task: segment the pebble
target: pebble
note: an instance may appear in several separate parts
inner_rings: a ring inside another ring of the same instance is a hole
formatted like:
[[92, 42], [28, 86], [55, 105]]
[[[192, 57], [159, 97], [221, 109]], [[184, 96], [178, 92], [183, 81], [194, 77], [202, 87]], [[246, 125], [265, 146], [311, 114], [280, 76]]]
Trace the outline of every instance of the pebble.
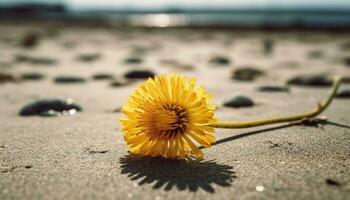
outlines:
[[92, 77], [93, 80], [110, 80], [114, 79], [114, 76], [108, 73], [96, 73], [98, 74], [94, 74]]
[[252, 81], [256, 79], [258, 77], [264, 75], [264, 72], [261, 70], [251, 67], [244, 67], [236, 69], [235, 69], [232, 74], [232, 79], [242, 81]]
[[129, 57], [131, 58], [126, 58], [124, 61], [124, 63], [129, 64], [138, 64], [142, 63], [142, 59], [137, 57]]
[[344, 89], [340, 90], [336, 95], [336, 98], [350, 98], [350, 89]]
[[35, 65], [52, 65], [57, 63], [57, 60], [53, 59], [54, 58], [40, 57], [35, 57], [27, 55], [16, 55], [15, 59], [17, 63], [18, 62], [26, 62]]
[[21, 46], [25, 47], [26, 48], [31, 48], [37, 46], [39, 41], [39, 35], [35, 33], [30, 33], [26, 35], [22, 38], [21, 42]]
[[142, 79], [153, 78], [155, 75], [155, 73], [151, 71], [145, 70], [134, 70], [127, 72], [124, 76], [126, 77], [124, 78], [133, 79]]
[[118, 80], [112, 80], [114, 81], [110, 82], [110, 86], [113, 87], [119, 87], [124, 86], [128, 83], [127, 82]]
[[41, 116], [55, 116], [59, 113], [63, 114], [64, 115], [72, 115], [76, 113], [76, 111], [82, 111], [82, 109], [79, 105], [75, 104], [73, 100], [69, 98], [69, 99], [64, 100], [60, 99], [39, 99], [29, 103], [22, 108], [19, 113], [19, 115], [24, 116], [40, 115]]
[[290, 79], [287, 83], [291, 85], [308, 86], [320, 86], [324, 87], [331, 86], [332, 84], [332, 80], [327, 77], [323, 75], [301, 75]]
[[344, 63], [345, 65], [350, 67], [350, 57], [346, 57], [345, 59], [344, 57]]
[[83, 83], [87, 82], [86, 81], [85, 79], [77, 76], [66, 75], [63, 75], [55, 77], [54, 81], [55, 83], [66, 84]]
[[83, 62], [90, 62], [98, 60], [100, 57], [101, 59], [101, 54], [97, 53], [92, 53], [90, 54], [82, 54], [77, 57], [77, 59]]
[[254, 103], [252, 99], [248, 97], [244, 96], [237, 96], [228, 101], [223, 104], [224, 106], [229, 107], [236, 107], [234, 108], [243, 107], [250, 107], [254, 105]]
[[289, 87], [285, 86], [271, 85], [265, 85], [257, 87], [257, 90], [261, 92], [289, 92]]
[[21, 80], [35, 81], [44, 79], [44, 75], [39, 73], [33, 72], [29, 72], [31, 73], [24, 73], [20, 75]]
[[12, 82], [16, 82], [20, 81], [20, 78], [11, 74], [5, 73], [1, 73], [0, 71], [0, 85], [1, 83]]
[[334, 186], [340, 186], [340, 183], [339, 182], [329, 178], [328, 177], [325, 181], [327, 185]]
[[231, 60], [227, 58], [222, 56], [218, 56], [216, 57], [212, 57], [214, 58], [210, 59], [210, 62], [209, 60], [210, 64], [219, 65], [228, 65], [232, 62], [229, 61]]
[[273, 53], [274, 41], [270, 39], [266, 39], [262, 41], [263, 50], [264, 54], [269, 55]]

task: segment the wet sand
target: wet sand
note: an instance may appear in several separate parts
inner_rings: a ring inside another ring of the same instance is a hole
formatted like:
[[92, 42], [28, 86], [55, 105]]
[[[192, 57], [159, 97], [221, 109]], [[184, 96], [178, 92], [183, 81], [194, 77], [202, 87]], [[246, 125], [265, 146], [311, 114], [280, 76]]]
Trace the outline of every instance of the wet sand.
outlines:
[[[304, 112], [313, 109], [317, 102], [327, 96], [329, 88], [326, 81], [305, 85], [290, 85], [285, 92], [261, 92], [256, 88], [267, 85], [286, 86], [290, 79], [300, 75], [322, 75], [325, 80], [336, 75], [350, 76], [349, 56], [350, 48], [350, 35], [346, 33], [308, 32], [280, 32], [180, 29], [154, 29], [69, 26], [65, 27], [43, 24], [20, 24], [16, 25], [2, 24], [0, 28], [0, 72], [13, 78], [3, 78], [0, 85], [0, 199], [200, 199], [347, 199], [350, 195], [350, 111], [349, 98], [337, 98], [322, 116], [327, 116], [328, 122], [316, 126], [292, 125], [285, 124], [237, 130], [216, 130], [217, 144], [205, 150], [205, 158], [201, 161], [173, 161], [156, 158], [143, 158], [128, 155], [128, 149], [123, 139], [118, 120], [122, 116], [120, 108], [141, 80], [126, 78], [125, 74], [135, 70], [157, 74], [173, 72], [195, 77], [214, 95], [213, 102], [219, 106], [215, 116], [224, 121], [237, 121]], [[56, 116], [52, 117], [38, 116], [25, 117], [18, 115], [21, 108], [37, 98], [72, 98], [83, 110], [71, 116]], [[244, 81], [231, 78], [234, 70], [247, 67], [262, 71], [260, 75]], [[254, 101], [254, 106], [237, 108], [226, 107], [222, 105], [237, 95], [243, 95]], [[42, 78], [23, 78], [23, 73], [38, 73]], [[25, 36], [32, 33], [38, 36], [34, 41], [26, 41]], [[341, 89], [350, 89], [350, 85], [346, 82]], [[67, 76], [78, 78], [67, 82]], [[56, 81], [63, 76], [66, 80]]]

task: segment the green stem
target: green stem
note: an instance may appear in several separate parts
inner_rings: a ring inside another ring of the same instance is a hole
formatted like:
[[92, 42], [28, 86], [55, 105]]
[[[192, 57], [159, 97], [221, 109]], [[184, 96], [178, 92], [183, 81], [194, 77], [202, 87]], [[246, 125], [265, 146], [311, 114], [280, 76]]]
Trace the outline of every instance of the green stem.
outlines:
[[281, 117], [277, 117], [261, 119], [256, 120], [252, 121], [232, 122], [218, 122], [210, 124], [209, 126], [216, 128], [225, 128], [229, 129], [242, 128], [246, 128], [260, 126], [279, 123], [296, 121], [309, 118], [312, 118], [318, 115], [322, 112], [328, 107], [335, 96], [342, 80], [342, 78], [340, 77], [335, 77], [333, 80], [333, 84], [330, 95], [328, 97], [324, 102], [318, 104], [318, 107], [311, 111], [306, 113], [289, 116]]

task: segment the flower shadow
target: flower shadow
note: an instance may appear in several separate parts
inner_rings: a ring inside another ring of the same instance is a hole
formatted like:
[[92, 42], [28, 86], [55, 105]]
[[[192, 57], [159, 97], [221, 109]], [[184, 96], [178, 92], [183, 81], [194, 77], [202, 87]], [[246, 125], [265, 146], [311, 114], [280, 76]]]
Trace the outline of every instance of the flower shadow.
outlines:
[[188, 190], [192, 192], [202, 189], [207, 192], [214, 193], [215, 191], [213, 185], [214, 184], [225, 187], [230, 186], [236, 176], [231, 166], [219, 164], [213, 161], [193, 160], [188, 161], [180, 160], [172, 160], [154, 157], [141, 157], [133, 154], [122, 157], [120, 160], [122, 170], [122, 174], [127, 174], [130, 179], [139, 181], [138, 185], [149, 184], [154, 184], [153, 189], [159, 189], [163, 187], [166, 192], [175, 188], [179, 190]]

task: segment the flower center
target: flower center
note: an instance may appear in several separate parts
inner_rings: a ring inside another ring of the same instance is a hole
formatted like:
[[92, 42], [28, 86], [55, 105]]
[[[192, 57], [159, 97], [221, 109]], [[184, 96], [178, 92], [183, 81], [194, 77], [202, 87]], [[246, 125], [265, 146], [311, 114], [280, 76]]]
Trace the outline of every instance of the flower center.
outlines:
[[171, 104], [167, 104], [159, 108], [154, 111], [153, 120], [154, 118], [153, 125], [154, 130], [152, 134], [156, 134], [159, 136], [165, 136], [170, 137], [175, 135], [184, 133], [186, 130], [188, 123], [188, 115], [185, 109], [178, 105]]

